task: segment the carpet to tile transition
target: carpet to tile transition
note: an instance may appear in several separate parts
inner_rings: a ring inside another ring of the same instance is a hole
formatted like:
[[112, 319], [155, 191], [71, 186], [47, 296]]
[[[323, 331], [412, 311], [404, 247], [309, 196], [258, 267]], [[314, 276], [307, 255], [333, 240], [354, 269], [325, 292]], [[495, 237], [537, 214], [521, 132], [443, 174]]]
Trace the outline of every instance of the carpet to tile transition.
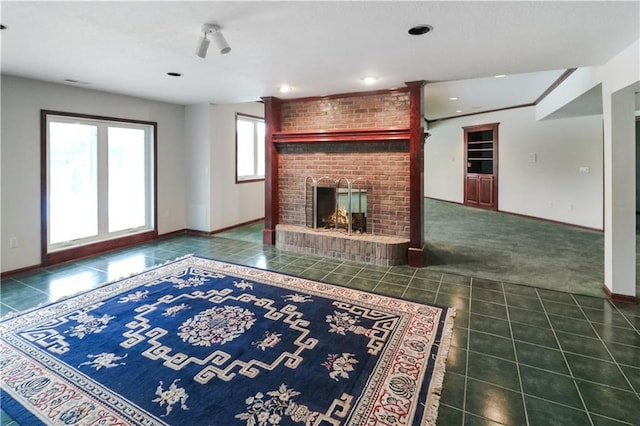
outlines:
[[198, 257], [185, 257], [65, 300], [5, 320], [0, 323], [0, 356], [2, 409], [22, 424], [141, 425], [359, 425], [434, 425], [455, 310], [448, 308], [419, 304], [309, 280]]

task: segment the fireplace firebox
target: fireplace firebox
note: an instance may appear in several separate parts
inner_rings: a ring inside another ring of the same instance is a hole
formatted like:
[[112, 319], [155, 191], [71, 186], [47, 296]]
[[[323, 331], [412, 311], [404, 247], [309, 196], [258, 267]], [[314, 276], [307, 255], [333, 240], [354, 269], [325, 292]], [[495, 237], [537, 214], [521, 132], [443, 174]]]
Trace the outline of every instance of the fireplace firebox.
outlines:
[[353, 232], [360, 233], [367, 233], [367, 188], [360, 178], [352, 180], [345, 178], [333, 179], [327, 176], [317, 179], [309, 175], [305, 181], [306, 195], [306, 226], [315, 229], [330, 229], [346, 231], [350, 236]]

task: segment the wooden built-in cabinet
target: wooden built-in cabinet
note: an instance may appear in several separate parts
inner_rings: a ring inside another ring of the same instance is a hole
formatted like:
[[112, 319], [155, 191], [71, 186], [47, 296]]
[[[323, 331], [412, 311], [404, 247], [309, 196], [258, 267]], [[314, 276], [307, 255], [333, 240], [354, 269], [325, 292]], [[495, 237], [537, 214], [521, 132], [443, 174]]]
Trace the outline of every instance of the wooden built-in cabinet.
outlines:
[[471, 206], [497, 210], [497, 181], [498, 123], [492, 123], [483, 125], [464, 127], [465, 157], [464, 191], [464, 204]]

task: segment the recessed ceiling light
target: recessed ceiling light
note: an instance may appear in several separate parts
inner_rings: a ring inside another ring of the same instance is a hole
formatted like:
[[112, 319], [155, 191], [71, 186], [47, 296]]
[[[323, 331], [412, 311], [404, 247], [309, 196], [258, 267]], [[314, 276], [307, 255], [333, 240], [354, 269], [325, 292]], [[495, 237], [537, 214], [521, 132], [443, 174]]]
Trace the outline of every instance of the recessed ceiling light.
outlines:
[[366, 84], [372, 84], [378, 81], [378, 77], [374, 76], [366, 76], [361, 78], [361, 80]]
[[433, 31], [433, 27], [429, 25], [418, 25], [409, 29], [408, 32], [411, 35], [422, 35], [430, 32]]
[[493, 77], [498, 78], [502, 78], [506, 76], [505, 74], [498, 74], [500, 75], [496, 75]]
[[294, 89], [293, 87], [285, 85], [284, 85], [280, 87], [279, 90], [282, 93], [287, 93], [293, 91]]
[[464, 111], [460, 110], [456, 110], [456, 113], [461, 113]]
[[175, 72], [167, 72], [167, 75], [174, 77], [181, 77], [182, 75], [181, 73]]
[[75, 84], [80, 84], [84, 85], [89, 84], [89, 83], [73, 79], [64, 79], [65, 82]]
[[458, 97], [450, 97], [449, 100], [453, 101], [458, 100]]

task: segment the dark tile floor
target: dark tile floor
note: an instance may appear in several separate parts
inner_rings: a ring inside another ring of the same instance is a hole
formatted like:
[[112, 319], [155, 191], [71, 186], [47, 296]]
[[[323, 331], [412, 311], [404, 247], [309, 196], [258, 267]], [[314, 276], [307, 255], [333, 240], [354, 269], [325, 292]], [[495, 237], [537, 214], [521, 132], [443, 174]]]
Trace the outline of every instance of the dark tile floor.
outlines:
[[[301, 276], [420, 302], [440, 304], [457, 308], [452, 344], [449, 354], [438, 419], [438, 425], [640, 425], [640, 307], [614, 304], [604, 299], [433, 271], [428, 268], [383, 267], [314, 256], [293, 254], [261, 245], [261, 223], [211, 237], [195, 236], [179, 236], [64, 265], [2, 279], [1, 288], [1, 316], [22, 311], [94, 288], [107, 281], [139, 272], [150, 266], [190, 253]], [[1, 424], [14, 426], [15, 422], [2, 411]]]

